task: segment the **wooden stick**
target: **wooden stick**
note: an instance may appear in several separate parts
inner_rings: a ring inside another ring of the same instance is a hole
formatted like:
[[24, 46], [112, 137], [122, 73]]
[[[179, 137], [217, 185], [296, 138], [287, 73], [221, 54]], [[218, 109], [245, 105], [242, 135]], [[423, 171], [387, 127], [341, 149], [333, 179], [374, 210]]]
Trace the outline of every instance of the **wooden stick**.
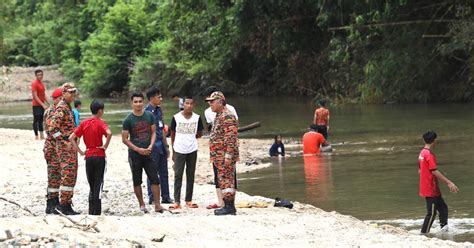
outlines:
[[60, 211], [56, 209], [59, 215], [65, 218], [80, 228], [81, 230], [86, 231], [92, 228], [92, 229], [98, 233], [100, 233], [100, 230], [96, 227], [97, 223], [98, 222], [95, 222], [89, 225], [85, 225], [77, 222], [68, 216], [64, 214]]
[[[434, 23], [448, 23], [457, 21], [455, 20], [414, 20], [412, 21], [404, 21], [385, 23], [377, 23], [364, 25], [360, 26], [366, 28], [373, 27], [394, 26], [403, 25], [415, 24]], [[344, 26], [340, 27], [330, 27], [329, 26], [328, 31], [330, 31], [347, 30], [353, 27], [351, 26]]]
[[36, 217], [37, 215], [30, 211], [28, 208], [24, 207], [17, 203], [13, 201], [7, 199], [3, 197], [0, 197], [0, 200], [2, 200], [10, 203], [15, 205], [31, 214], [32, 215]]

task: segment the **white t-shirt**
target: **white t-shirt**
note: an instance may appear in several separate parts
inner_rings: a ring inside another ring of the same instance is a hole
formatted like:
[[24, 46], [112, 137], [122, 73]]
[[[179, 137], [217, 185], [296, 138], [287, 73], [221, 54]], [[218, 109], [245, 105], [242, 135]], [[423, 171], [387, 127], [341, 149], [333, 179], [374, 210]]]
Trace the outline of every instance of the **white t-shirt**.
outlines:
[[198, 145], [196, 137], [197, 131], [203, 129], [202, 122], [199, 115], [198, 115], [193, 112], [191, 118], [187, 119], [184, 116], [181, 111], [173, 116], [171, 124], [171, 130], [175, 132], [175, 136], [173, 146], [174, 151], [183, 154], [188, 154], [193, 152], [198, 149]]
[[[204, 112], [207, 124], [208, 123], [213, 123], [216, 116], [216, 113], [211, 110], [211, 107], [208, 107]], [[238, 116], [236, 111], [234, 107], [232, 106], [233, 105], [227, 104], [225, 105], [230, 112], [234, 114], [237, 120], [238, 120]]]

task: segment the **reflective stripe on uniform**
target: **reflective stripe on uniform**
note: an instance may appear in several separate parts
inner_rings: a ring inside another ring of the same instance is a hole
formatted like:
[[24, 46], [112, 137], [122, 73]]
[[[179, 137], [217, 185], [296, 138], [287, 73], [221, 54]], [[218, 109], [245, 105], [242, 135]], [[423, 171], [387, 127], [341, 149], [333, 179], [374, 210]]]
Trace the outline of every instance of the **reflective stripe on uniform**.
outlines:
[[60, 188], [47, 188], [47, 192], [49, 193], [53, 193], [61, 191], [58, 189]]
[[222, 193], [234, 193], [236, 190], [232, 188], [224, 188], [226, 189], [222, 189]]
[[63, 191], [73, 191], [74, 189], [74, 187], [66, 186], [60, 186], [60, 190]]

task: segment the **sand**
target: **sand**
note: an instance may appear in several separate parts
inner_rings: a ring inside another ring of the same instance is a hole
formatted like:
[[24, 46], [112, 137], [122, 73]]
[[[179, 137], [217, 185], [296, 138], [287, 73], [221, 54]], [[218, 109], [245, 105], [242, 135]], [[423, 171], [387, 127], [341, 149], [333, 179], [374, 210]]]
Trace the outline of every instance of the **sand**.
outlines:
[[[124, 247], [134, 246], [189, 247], [213, 247], [225, 245], [232, 247], [254, 247], [277, 246], [305, 247], [362, 246], [389, 246], [434, 247], [473, 247], [472, 243], [457, 243], [410, 233], [402, 229], [386, 225], [369, 224], [352, 217], [333, 212], [326, 212], [311, 205], [296, 203], [294, 209], [279, 208], [273, 207], [274, 200], [258, 196], [250, 196], [242, 192], [237, 193], [237, 202], [245, 201], [249, 203], [265, 202], [270, 205], [266, 208], [239, 208], [237, 216], [214, 216], [212, 210], [204, 209], [208, 204], [216, 202], [214, 185], [207, 184], [212, 180], [212, 171], [208, 161], [207, 139], [200, 139], [194, 196], [194, 202], [200, 206], [196, 209], [182, 209], [178, 214], [140, 213], [132, 188], [131, 174], [127, 160], [127, 149], [121, 142], [120, 136], [115, 135], [107, 152], [107, 165], [103, 201], [103, 216], [78, 215], [70, 218], [83, 225], [95, 223], [98, 233], [91, 229], [85, 230], [77, 227], [64, 217], [44, 214], [47, 179], [46, 166], [42, 153], [43, 141], [34, 141], [32, 130], [0, 129], [0, 187], [0, 195], [30, 210], [35, 216], [10, 203], [0, 200], [0, 247], [11, 245], [53, 246], [58, 245], [67, 246], [74, 245]], [[245, 161], [265, 157], [272, 140], [245, 139], [241, 141], [241, 161], [238, 165], [238, 173], [270, 166], [265, 164], [246, 166]], [[73, 201], [75, 209], [83, 213], [87, 213], [88, 186], [85, 175], [84, 162], [81, 158], [79, 165], [79, 173]], [[170, 189], [173, 183], [172, 163], [169, 163], [170, 173]], [[6, 240], [5, 230], [9, 230], [14, 237]], [[148, 205], [150, 211], [154, 206]], [[156, 241], [163, 237], [162, 242]], [[182, 192], [184, 199], [184, 184]]]

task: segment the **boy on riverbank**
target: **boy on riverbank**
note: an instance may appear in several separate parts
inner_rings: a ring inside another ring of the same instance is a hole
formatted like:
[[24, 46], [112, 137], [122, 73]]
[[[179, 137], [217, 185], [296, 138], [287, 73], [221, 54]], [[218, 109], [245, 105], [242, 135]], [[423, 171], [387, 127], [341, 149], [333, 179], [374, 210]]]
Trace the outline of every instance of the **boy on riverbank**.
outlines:
[[429, 131], [423, 134], [424, 143], [425, 143], [424, 147], [421, 151], [419, 157], [419, 173], [420, 177], [419, 186], [419, 196], [425, 197], [427, 212], [422, 226], [421, 233], [425, 234], [429, 232], [433, 222], [436, 217], [436, 211], [438, 211], [440, 224], [441, 229], [446, 229], [448, 222], [448, 207], [441, 196], [441, 192], [438, 185], [438, 179], [447, 184], [451, 192], [455, 193], [459, 192], [457, 186], [437, 170], [436, 158], [434, 154], [431, 150], [435, 145], [436, 143], [437, 134], [433, 131]]
[[[80, 155], [85, 156], [86, 176], [90, 187], [89, 198], [89, 215], [101, 215], [101, 194], [103, 183], [106, 164], [105, 153], [111, 140], [112, 134], [105, 121], [101, 119], [104, 113], [104, 104], [100, 101], [94, 99], [90, 106], [92, 117], [80, 123], [80, 124], [69, 138], [75, 149]], [[87, 149], [84, 151], [79, 148], [76, 138], [84, 137], [83, 139]], [[106, 136], [106, 142], [103, 144], [102, 136]]]
[[158, 175], [158, 169], [155, 165], [152, 155], [152, 150], [156, 137], [156, 129], [154, 117], [152, 113], [144, 110], [144, 97], [142, 93], [134, 93], [131, 97], [132, 112], [124, 120], [122, 126], [122, 141], [128, 148], [128, 158], [132, 174], [133, 182], [133, 189], [139, 203], [140, 209], [144, 214], [148, 212], [143, 199], [143, 195], [141, 186], [142, 182], [142, 173], [144, 169], [150, 182], [155, 206], [155, 212], [163, 213], [164, 209], [160, 204], [160, 183]]

